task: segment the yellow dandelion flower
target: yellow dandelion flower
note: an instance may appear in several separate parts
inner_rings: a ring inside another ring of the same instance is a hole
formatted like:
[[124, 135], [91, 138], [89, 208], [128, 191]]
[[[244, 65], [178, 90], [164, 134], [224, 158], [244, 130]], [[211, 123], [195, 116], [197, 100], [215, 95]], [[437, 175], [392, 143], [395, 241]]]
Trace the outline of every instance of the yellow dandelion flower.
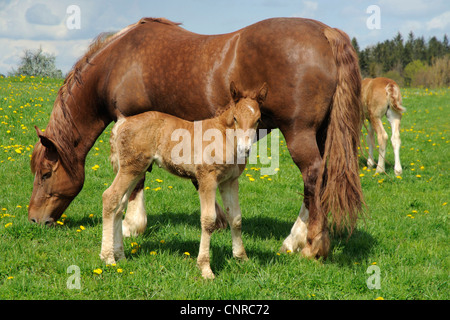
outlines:
[[381, 297], [378, 297], [374, 300], [384, 300], [384, 298], [380, 296]]
[[11, 280], [15, 278], [13, 276], [9, 276], [7, 279], [7, 280]]
[[154, 191], [158, 191], [162, 189], [161, 187], [158, 187], [153, 189]]
[[189, 257], [190, 255], [190, 253], [188, 252], [184, 252], [184, 255]]
[[117, 270], [118, 273], [122, 273], [123, 271], [123, 269], [119, 268]]
[[7, 228], [11, 226], [12, 226], [12, 222], [5, 224], [5, 226], [3, 227]]
[[156, 255], [157, 254], [156, 251], [152, 251], [151, 250], [150, 255]]
[[94, 274], [101, 275], [103, 271], [101, 270], [103, 269], [98, 268], [96, 269], [94, 269], [93, 272]]
[[155, 179], [155, 181], [159, 183], [163, 182], [163, 180], [159, 179]]
[[362, 173], [358, 175], [361, 177], [364, 177], [364, 174]]

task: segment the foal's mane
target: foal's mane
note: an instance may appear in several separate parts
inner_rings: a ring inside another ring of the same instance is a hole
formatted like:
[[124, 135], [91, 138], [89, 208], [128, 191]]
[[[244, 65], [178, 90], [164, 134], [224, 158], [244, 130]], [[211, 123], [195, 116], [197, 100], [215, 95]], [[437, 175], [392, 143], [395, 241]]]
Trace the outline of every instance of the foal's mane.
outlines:
[[[78, 178], [81, 173], [77, 168], [77, 164], [80, 160], [76, 158], [75, 148], [79, 143], [81, 139], [81, 135], [73, 119], [72, 113], [81, 111], [72, 93], [73, 86], [83, 87], [83, 83], [82, 74], [86, 67], [93, 64], [92, 61], [96, 55], [108, 46], [112, 42], [117, 39], [122, 37], [132, 29], [142, 24], [150, 22], [154, 22], [172, 26], [177, 26], [181, 24], [162, 18], [143, 18], [136, 23], [131, 25], [116, 33], [110, 32], [105, 32], [98, 35], [89, 46], [85, 54], [76, 62], [71, 70], [67, 75], [62, 85], [59, 90], [55, 101], [50, 120], [44, 135], [55, 143], [62, 164], [72, 179]], [[35, 148], [31, 161], [31, 167], [33, 174], [38, 169], [44, 155], [45, 150], [42, 146], [39, 148]], [[68, 106], [66, 102], [68, 97], [73, 97], [74, 105], [77, 110]]]

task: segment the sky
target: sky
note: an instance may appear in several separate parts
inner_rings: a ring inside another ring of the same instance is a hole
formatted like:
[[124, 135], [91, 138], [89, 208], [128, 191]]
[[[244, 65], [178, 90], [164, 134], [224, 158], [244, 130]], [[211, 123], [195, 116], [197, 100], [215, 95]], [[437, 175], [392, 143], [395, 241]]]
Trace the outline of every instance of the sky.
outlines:
[[56, 56], [56, 66], [66, 74], [86, 50], [89, 44], [99, 33], [107, 31], [118, 31], [144, 17], [164, 17], [173, 21], [182, 23], [182, 27], [190, 31], [202, 34], [219, 34], [231, 32], [264, 19], [276, 17], [298, 17], [311, 18], [345, 31], [351, 38], [356, 37], [361, 48], [393, 38], [399, 31], [405, 40], [411, 30], [416, 37], [423, 36], [426, 40], [433, 36], [442, 41], [444, 34], [450, 35], [450, 0], [146, 0], [110, 0], [0, 0], [0, 73], [5, 74], [17, 66], [25, 49], [39, 49]]

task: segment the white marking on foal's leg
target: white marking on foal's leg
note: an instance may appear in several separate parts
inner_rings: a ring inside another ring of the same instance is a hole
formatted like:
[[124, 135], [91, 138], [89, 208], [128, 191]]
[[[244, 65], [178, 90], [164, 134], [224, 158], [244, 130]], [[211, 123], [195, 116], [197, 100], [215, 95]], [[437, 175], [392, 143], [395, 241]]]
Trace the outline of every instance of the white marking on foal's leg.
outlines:
[[290, 234], [284, 241], [280, 251], [285, 252], [289, 251], [294, 252], [300, 251], [306, 244], [307, 238], [307, 232], [309, 215], [309, 211], [306, 207], [304, 203], [303, 203], [301, 208], [297, 219], [291, 230]]
[[126, 212], [125, 218], [122, 223], [122, 229], [124, 237], [136, 236], [143, 233], [145, 231], [147, 224], [147, 216], [145, 208], [144, 192], [142, 188], [136, 195], [136, 197], [128, 202], [128, 206]]

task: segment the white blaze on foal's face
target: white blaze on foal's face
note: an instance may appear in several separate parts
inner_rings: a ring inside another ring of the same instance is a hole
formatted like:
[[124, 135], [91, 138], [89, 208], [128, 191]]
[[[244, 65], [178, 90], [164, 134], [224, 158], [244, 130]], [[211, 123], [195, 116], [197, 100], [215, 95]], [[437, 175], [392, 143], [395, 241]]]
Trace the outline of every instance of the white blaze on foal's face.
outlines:
[[241, 100], [235, 105], [234, 120], [236, 133], [237, 143], [237, 152], [239, 157], [248, 157], [250, 153], [251, 147], [255, 137], [257, 128], [260, 120], [261, 115], [259, 106], [257, 101], [252, 99], [246, 98]]

